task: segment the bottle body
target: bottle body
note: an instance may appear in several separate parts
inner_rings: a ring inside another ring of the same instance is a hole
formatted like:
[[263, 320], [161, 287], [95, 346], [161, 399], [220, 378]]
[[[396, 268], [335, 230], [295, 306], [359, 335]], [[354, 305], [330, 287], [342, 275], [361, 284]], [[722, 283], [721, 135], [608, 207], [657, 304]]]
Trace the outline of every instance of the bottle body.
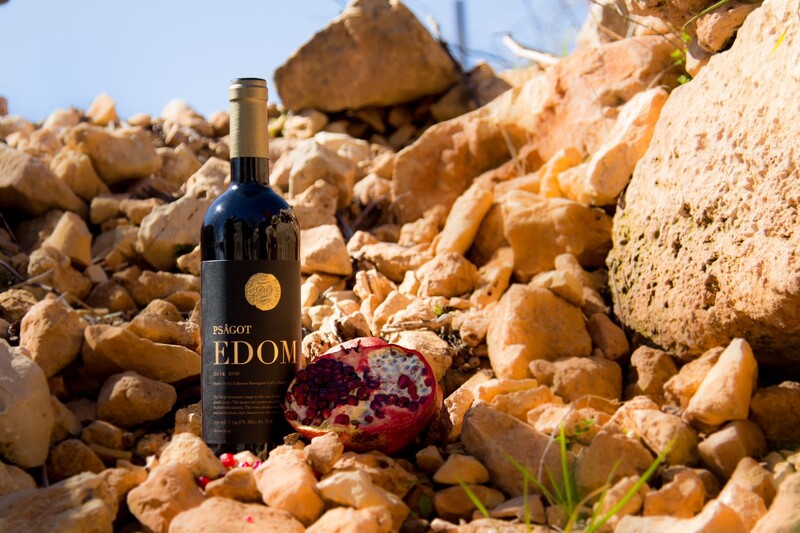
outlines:
[[210, 447], [219, 453], [248, 450], [261, 455], [268, 449], [283, 442], [283, 437], [292, 430], [285, 419], [281, 408], [287, 388], [302, 361], [300, 311], [299, 227], [289, 205], [267, 185], [268, 158], [239, 153], [231, 161], [231, 187], [208, 208], [201, 231], [202, 381], [203, 437]]

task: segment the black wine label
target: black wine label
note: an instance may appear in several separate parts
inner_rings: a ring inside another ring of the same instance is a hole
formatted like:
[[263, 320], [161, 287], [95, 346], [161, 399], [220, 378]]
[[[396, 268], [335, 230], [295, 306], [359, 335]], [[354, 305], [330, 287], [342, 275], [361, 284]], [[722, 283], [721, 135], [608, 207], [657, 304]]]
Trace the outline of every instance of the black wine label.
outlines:
[[216, 260], [201, 262], [202, 348], [202, 404], [203, 439], [210, 444], [235, 443], [266, 443], [278, 441], [288, 429], [281, 407], [286, 391], [302, 360], [301, 340], [300, 261], [261, 260], [245, 261]]

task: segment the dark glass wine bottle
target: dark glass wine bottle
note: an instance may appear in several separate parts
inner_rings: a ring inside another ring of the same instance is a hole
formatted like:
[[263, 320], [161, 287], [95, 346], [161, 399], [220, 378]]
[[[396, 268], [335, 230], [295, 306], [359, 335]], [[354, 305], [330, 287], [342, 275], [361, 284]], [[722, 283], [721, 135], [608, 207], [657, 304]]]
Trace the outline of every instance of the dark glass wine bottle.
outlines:
[[302, 360], [301, 346], [299, 228], [295, 217], [288, 203], [268, 186], [269, 163], [267, 117], [267, 87], [264, 79], [242, 78], [233, 81], [230, 87], [231, 116], [230, 139], [231, 187], [212, 203], [205, 215], [201, 236], [202, 381], [203, 439], [217, 453], [249, 450], [259, 455], [283, 441], [283, 437], [291, 431], [281, 409], [286, 390]]

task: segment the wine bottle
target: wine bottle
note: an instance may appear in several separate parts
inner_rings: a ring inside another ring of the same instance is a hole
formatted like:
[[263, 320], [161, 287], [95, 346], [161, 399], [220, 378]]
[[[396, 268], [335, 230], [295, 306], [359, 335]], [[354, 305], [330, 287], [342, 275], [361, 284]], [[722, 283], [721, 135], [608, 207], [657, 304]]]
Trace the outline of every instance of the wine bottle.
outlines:
[[283, 437], [291, 431], [281, 409], [287, 388], [302, 362], [300, 300], [299, 227], [290, 206], [268, 184], [269, 163], [267, 117], [267, 87], [264, 79], [242, 78], [233, 81], [229, 90], [231, 106], [230, 151], [231, 178], [229, 188], [213, 202], [205, 214], [201, 236], [202, 431], [205, 442], [218, 453], [248, 450], [262, 456], [269, 449], [283, 442]]

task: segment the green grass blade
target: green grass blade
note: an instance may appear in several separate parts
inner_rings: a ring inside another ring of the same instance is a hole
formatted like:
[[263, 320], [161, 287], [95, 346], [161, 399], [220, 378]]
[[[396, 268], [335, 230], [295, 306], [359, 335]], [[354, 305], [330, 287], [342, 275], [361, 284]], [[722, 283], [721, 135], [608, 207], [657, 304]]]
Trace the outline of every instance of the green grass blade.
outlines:
[[[599, 511], [603, 506], [606, 497], [611, 487], [610, 483], [607, 483], [604, 488], [596, 505], [596, 509]], [[592, 516], [589, 519], [587, 525], [587, 530], [589, 530], [595, 522], [597, 518], [597, 513], [593, 512]]]
[[559, 505], [564, 506], [566, 505], [566, 501], [564, 493], [563, 493], [559, 484], [554, 477], [548, 467], [546, 471], [550, 482], [552, 487], [555, 492], [556, 503]]
[[566, 444], [567, 441], [563, 424], [560, 427], [559, 443], [560, 447], [562, 474], [562, 481], [563, 481], [568, 513], [573, 513], [577, 497], [574, 479], [570, 474], [568, 460], [568, 452]]
[[665, 448], [658, 456], [634, 485], [612, 509], [607, 513], [596, 523], [591, 524], [585, 531], [585, 533], [594, 533], [604, 525], [628, 503], [654, 473], [663, 462], [671, 450], [675, 440], [669, 442]]
[[459, 479], [458, 482], [471, 501], [479, 511], [485, 518], [490, 518], [490, 514], [484, 505], [481, 501], [465, 482]]

